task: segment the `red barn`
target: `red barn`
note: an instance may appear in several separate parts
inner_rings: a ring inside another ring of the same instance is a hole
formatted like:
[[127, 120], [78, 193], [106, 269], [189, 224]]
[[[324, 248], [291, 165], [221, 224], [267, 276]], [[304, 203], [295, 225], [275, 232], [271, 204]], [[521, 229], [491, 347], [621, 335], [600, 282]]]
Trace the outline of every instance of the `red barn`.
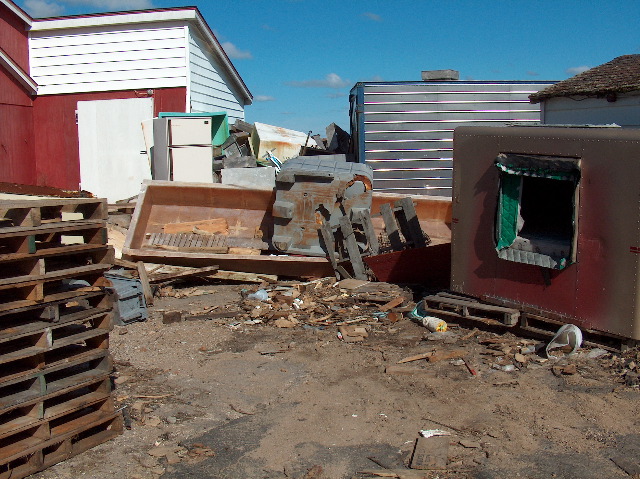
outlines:
[[0, 181], [32, 184], [36, 184], [35, 161], [34, 154], [35, 150], [33, 122], [34, 100], [37, 90], [37, 85], [29, 75], [28, 30], [32, 22], [31, 18], [10, 0], [0, 0]]

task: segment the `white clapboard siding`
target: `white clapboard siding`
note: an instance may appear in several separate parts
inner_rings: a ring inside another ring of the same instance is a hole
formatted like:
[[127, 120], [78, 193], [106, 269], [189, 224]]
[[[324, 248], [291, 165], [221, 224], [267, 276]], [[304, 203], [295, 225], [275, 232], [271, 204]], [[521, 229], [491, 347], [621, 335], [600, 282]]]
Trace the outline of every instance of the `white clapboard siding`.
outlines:
[[[31, 68], [62, 67], [72, 67], [76, 65], [103, 63], [117, 61], [140, 61], [140, 54], [138, 51], [116, 51], [105, 53], [93, 53], [79, 54], [76, 52], [72, 57], [61, 55], [56, 56], [38, 57], [33, 58]], [[152, 59], [160, 60], [169, 59], [179, 59], [184, 65], [184, 48], [158, 48], [160, 49], [147, 50], [147, 52], [153, 53]]]
[[199, 37], [195, 31], [191, 30], [189, 37], [189, 59], [190, 79], [189, 84], [191, 112], [205, 112], [226, 111], [230, 123], [234, 123], [236, 119], [244, 119], [244, 105], [229, 87], [229, 81], [223, 73], [223, 69], [203, 40]]
[[187, 85], [186, 36], [187, 26], [177, 25], [167, 28], [147, 24], [143, 27], [139, 25], [111, 25], [69, 30], [62, 34], [58, 31], [47, 31], [33, 32], [30, 38], [30, 53], [31, 75], [39, 86], [39, 95], [81, 92], [179, 87]]

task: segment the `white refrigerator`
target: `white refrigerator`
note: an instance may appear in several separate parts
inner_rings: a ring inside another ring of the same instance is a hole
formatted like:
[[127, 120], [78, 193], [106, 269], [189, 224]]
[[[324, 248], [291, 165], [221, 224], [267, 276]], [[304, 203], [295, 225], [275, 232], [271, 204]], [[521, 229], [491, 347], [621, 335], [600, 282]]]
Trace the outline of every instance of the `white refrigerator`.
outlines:
[[166, 118], [155, 118], [153, 125], [154, 138], [153, 157], [153, 178], [159, 180], [168, 180], [190, 182], [214, 182], [213, 163], [212, 127], [210, 118], [192, 117], [170, 117]]

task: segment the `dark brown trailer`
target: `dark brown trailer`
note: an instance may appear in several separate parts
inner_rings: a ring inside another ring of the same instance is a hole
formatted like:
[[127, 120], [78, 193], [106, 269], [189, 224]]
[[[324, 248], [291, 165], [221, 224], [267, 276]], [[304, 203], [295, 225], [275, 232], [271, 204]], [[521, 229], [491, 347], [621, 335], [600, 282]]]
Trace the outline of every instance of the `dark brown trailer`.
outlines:
[[640, 130], [597, 127], [463, 127], [456, 129], [454, 139], [454, 174], [452, 216], [452, 290], [494, 303], [540, 314], [545, 317], [626, 338], [640, 339], [639, 307], [640, 211]]

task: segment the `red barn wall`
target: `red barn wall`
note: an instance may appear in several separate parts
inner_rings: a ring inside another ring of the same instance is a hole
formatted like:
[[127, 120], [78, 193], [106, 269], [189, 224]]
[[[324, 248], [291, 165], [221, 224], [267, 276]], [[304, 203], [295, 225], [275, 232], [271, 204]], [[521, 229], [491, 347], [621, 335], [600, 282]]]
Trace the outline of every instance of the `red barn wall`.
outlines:
[[[79, 145], [76, 119], [77, 101], [86, 101], [147, 97], [147, 90], [137, 90], [135, 91], [120, 91], [41, 96], [34, 100], [35, 157], [37, 184], [65, 189], [78, 190], [80, 183]], [[185, 111], [186, 99], [186, 87], [153, 90], [154, 106], [154, 116], [163, 111]]]
[[28, 45], [28, 35], [25, 24], [16, 14], [7, 8], [4, 4], [0, 4], [0, 46], [8, 56], [19, 65], [21, 69], [28, 73], [29, 65], [28, 60], [29, 56]]

